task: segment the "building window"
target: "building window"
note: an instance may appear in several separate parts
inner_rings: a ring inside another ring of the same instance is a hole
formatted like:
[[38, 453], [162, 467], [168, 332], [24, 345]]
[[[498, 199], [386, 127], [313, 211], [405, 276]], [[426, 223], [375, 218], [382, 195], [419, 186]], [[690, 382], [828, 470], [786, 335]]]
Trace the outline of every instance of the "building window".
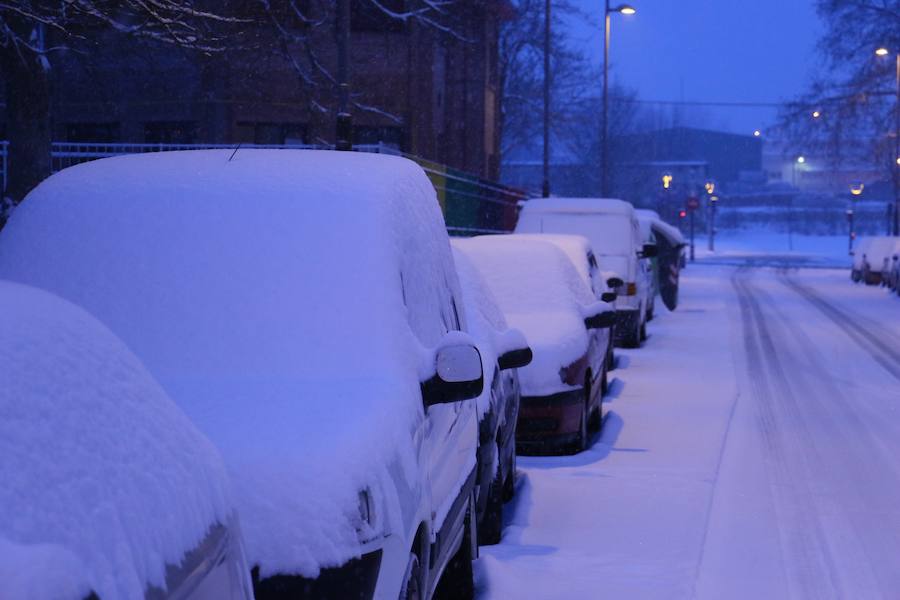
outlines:
[[[403, 32], [405, 28], [404, 20], [392, 17], [369, 0], [352, 0], [351, 7], [351, 30], [357, 32]], [[401, 13], [405, 12], [404, 0], [379, 0], [380, 4], [390, 11], [396, 13]]]
[[307, 124], [266, 122], [237, 122], [237, 141], [244, 143], [281, 145], [282, 144], [307, 144], [308, 131]]
[[402, 150], [402, 139], [403, 135], [402, 128], [391, 126], [380, 127], [356, 126], [353, 131], [353, 144], [358, 145], [381, 144], [398, 150]]
[[144, 140], [147, 143], [162, 144], [191, 144], [196, 142], [197, 127], [196, 122], [188, 121], [161, 121], [159, 122], [148, 122], [144, 124]]
[[120, 132], [120, 126], [119, 122], [93, 123], [85, 122], [87, 123], [70, 123], [66, 125], [66, 142], [89, 143], [113, 143], [121, 141]]

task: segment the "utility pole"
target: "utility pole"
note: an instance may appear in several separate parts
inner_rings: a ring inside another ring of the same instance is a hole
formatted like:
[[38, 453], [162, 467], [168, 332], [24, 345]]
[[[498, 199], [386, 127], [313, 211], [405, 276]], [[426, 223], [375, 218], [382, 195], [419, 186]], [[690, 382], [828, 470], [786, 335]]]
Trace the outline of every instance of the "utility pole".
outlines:
[[550, 159], [550, 69], [551, 33], [551, 0], [545, 0], [544, 46], [543, 83], [543, 170], [542, 197], [550, 197], [550, 169], [549, 165]]
[[604, 51], [602, 87], [602, 114], [601, 137], [601, 197], [609, 197], [609, 155], [608, 132], [608, 89], [610, 34], [610, 18], [612, 13], [618, 13], [626, 15], [633, 15], [636, 11], [632, 6], [625, 4], [611, 8], [609, 0], [604, 0], [604, 35], [603, 39]]
[[900, 236], [900, 51], [896, 55], [895, 101], [894, 114], [895, 118], [894, 137], [893, 173], [894, 206], [893, 215], [893, 236]]
[[336, 124], [336, 135], [335, 150], [352, 151], [352, 116], [350, 112], [350, 63], [349, 59], [350, 31], [350, 0], [337, 0], [336, 5], [337, 66], [337, 71], [339, 102]]

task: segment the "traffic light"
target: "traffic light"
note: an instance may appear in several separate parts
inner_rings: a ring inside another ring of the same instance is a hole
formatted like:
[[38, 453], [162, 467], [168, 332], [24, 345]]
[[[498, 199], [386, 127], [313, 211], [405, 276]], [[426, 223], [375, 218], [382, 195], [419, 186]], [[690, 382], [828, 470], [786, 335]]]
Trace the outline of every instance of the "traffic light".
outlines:
[[687, 212], [686, 210], [682, 210], [680, 211], [679, 212], [679, 218], [684, 218], [687, 216]]

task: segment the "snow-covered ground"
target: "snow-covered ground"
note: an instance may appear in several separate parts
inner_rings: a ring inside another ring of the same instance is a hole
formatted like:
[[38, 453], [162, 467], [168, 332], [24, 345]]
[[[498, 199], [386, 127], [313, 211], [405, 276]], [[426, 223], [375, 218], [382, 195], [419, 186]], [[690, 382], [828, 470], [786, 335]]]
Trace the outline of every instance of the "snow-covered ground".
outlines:
[[827, 236], [819, 236], [795, 234], [789, 237], [787, 233], [761, 229], [754, 230], [723, 230], [716, 235], [714, 252], [708, 251], [708, 242], [705, 232], [697, 232], [695, 243], [696, 259], [717, 262], [724, 264], [736, 264], [748, 258], [763, 262], [787, 260], [793, 263], [814, 267], [849, 267], [851, 261], [847, 235]]
[[[650, 338], [643, 349], [622, 352], [602, 431], [588, 451], [573, 457], [519, 458], [519, 494], [509, 506], [501, 545], [482, 548], [476, 568], [480, 598], [859, 598], [896, 597], [900, 581], [900, 300], [881, 289], [850, 284], [847, 269], [805, 269], [734, 266], [713, 259], [690, 266], [683, 274], [681, 304], [675, 313], [662, 312], [650, 325]], [[748, 257], [735, 243], [730, 251], [734, 263], [765, 264], [766, 247]], [[782, 260], [808, 262], [792, 254]]]

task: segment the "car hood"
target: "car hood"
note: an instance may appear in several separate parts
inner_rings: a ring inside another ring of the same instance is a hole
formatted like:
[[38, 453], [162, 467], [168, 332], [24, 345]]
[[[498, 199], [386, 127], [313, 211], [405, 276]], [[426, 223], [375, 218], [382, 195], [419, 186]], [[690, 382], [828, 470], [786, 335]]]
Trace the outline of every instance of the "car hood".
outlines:
[[[349, 377], [345, 380], [313, 382], [274, 377], [202, 379], [170, 379], [162, 383], [194, 421], [220, 449], [232, 480], [250, 565], [259, 565], [261, 577], [282, 573], [316, 577], [320, 568], [340, 565], [359, 555], [360, 541], [400, 527], [402, 520], [395, 498], [397, 484], [413, 485], [420, 475], [412, 432], [422, 417], [418, 387], [397, 380]], [[368, 490], [377, 516], [373, 527], [364, 524], [359, 516], [358, 499], [360, 490]]]

